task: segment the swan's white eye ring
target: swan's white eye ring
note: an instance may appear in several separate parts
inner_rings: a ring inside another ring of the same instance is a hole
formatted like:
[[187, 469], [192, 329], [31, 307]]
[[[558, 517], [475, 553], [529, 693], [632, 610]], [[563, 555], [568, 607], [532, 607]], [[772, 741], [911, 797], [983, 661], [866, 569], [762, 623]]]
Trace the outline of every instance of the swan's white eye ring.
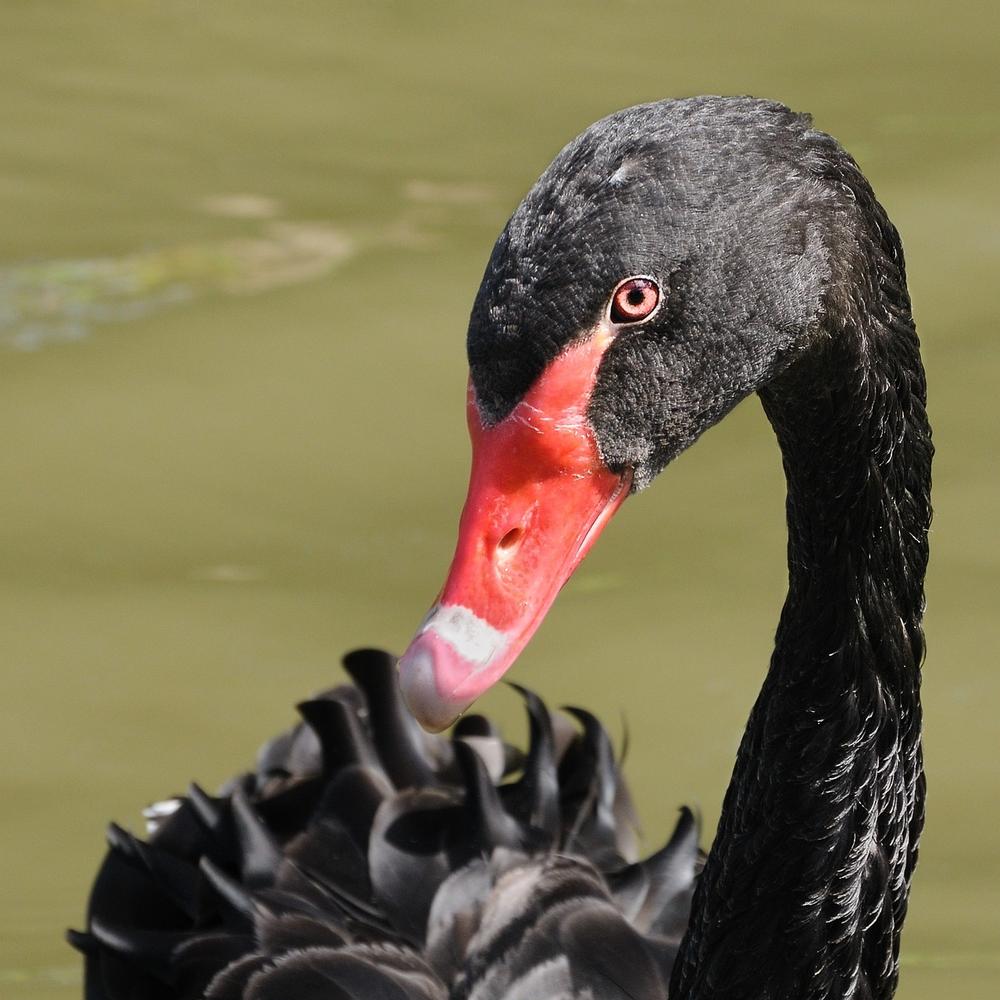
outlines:
[[652, 278], [644, 276], [634, 276], [621, 281], [613, 292], [610, 302], [609, 315], [612, 322], [618, 324], [636, 323], [646, 320], [655, 313], [661, 302], [661, 295], [658, 283]]

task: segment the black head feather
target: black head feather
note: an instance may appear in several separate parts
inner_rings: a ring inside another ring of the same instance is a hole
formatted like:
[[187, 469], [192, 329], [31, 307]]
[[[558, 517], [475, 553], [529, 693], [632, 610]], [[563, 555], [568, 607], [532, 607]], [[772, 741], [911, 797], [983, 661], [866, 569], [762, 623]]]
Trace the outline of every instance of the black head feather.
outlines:
[[851, 192], [835, 179], [831, 164], [854, 164], [834, 140], [782, 105], [748, 98], [696, 98], [630, 107], [594, 124], [562, 150], [519, 206], [495, 245], [472, 311], [467, 342], [471, 373], [481, 414], [489, 424], [506, 417], [549, 362], [604, 317], [613, 288], [625, 277], [648, 274], [659, 282], [666, 301], [649, 322], [623, 328], [604, 358], [589, 409], [603, 459], [613, 469], [634, 468], [636, 489], [647, 485], [661, 468], [740, 401], [778, 373], [815, 337], [841, 261], [857, 240], [857, 216]]

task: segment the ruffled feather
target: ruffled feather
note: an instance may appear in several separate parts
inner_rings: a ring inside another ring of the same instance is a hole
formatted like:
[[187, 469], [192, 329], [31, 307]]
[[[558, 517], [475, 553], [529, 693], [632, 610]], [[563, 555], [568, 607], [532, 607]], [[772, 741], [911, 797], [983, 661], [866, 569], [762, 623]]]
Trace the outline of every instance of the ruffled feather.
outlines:
[[669, 844], [643, 862], [633, 858], [637, 824], [607, 733], [593, 715], [570, 709], [581, 729], [552, 714], [536, 695], [519, 688], [529, 716], [529, 745], [523, 753], [505, 743], [491, 723], [479, 715], [464, 718], [449, 738], [428, 736], [413, 722], [398, 696], [393, 657], [376, 650], [351, 653], [344, 662], [355, 685], [340, 687], [299, 705], [302, 721], [261, 748], [255, 770], [231, 780], [216, 797], [193, 785], [187, 796], [154, 807], [148, 843], [112, 825], [107, 855], [93, 887], [86, 932], [71, 932], [70, 941], [85, 955], [87, 1000], [210, 998], [216, 1000], [470, 1000], [664, 998], [674, 954], [688, 916], [695, 875], [701, 864], [695, 818], [685, 809]]

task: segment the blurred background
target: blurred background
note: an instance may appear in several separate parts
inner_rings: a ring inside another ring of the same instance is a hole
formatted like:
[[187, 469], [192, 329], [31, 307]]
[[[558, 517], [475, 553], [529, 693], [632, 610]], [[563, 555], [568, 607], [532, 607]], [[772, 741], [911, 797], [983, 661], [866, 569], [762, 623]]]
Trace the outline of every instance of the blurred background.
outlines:
[[[250, 762], [258, 742], [293, 719], [293, 702], [340, 678], [339, 654], [361, 643], [401, 650], [444, 578], [467, 478], [464, 336], [468, 311], [494, 238], [523, 193], [563, 144], [598, 116], [639, 101], [701, 93], [754, 93], [808, 111], [855, 154], [904, 237], [938, 447], [925, 692], [929, 817], [905, 935], [900, 998], [993, 997], [1000, 968], [997, 595], [1000, 590], [997, 269], [1000, 264], [997, 6], [984, 3], [562, 3], [438, 3], [54, 2], [6, 2], [0, 15], [0, 668], [0, 825], [0, 995], [67, 999], [79, 994], [78, 960], [60, 939], [65, 925], [79, 925], [109, 818], [140, 829], [139, 808], [196, 780], [211, 788]], [[626, 507], [561, 598], [514, 674], [555, 703], [580, 703], [603, 713], [619, 740], [626, 718], [631, 745], [627, 766], [650, 846], [661, 842], [682, 802], [701, 807], [708, 844], [745, 720], [765, 671], [784, 590], [783, 484], [776, 445], [753, 399]], [[524, 732], [517, 704], [502, 690], [485, 703], [517, 738]]]

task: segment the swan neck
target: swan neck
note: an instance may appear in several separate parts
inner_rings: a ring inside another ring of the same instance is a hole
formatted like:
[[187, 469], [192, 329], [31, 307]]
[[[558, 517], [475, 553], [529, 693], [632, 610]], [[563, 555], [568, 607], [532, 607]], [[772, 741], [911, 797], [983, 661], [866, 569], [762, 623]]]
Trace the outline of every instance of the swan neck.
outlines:
[[831, 323], [812, 348], [760, 395], [779, 440], [787, 479], [789, 587], [769, 671], [743, 738], [716, 838], [694, 899], [692, 921], [675, 966], [671, 999], [784, 996], [889, 999], [897, 983], [899, 940], [923, 817], [924, 784], [920, 740], [921, 718], [919, 692], [932, 447], [925, 409], [925, 382], [899, 258], [898, 271], [886, 266], [878, 277], [882, 292], [871, 307]]
[[[910, 322], [899, 331], [876, 329], [870, 335], [825, 344], [782, 378], [781, 383], [760, 395], [780, 444], [787, 485], [788, 561], [789, 591], [778, 636], [778, 654], [793, 655], [802, 642], [841, 642], [852, 635], [875, 647], [888, 630], [919, 631], [924, 607], [924, 578], [927, 564], [932, 446], [925, 406], [926, 390], [915, 333]], [[885, 650], [874, 658], [874, 666], [892, 666], [891, 651]]]

